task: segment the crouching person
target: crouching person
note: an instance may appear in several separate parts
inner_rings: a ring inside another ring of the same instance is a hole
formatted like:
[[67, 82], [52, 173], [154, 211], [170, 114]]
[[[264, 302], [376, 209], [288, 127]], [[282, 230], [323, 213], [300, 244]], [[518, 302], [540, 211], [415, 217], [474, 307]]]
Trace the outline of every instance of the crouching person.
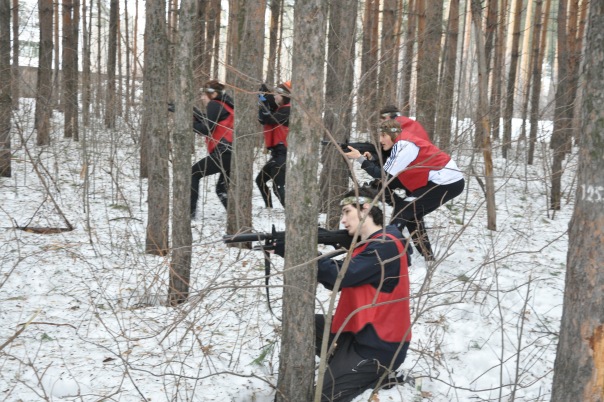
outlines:
[[[358, 231], [360, 244], [353, 251], [351, 260], [340, 285], [340, 298], [331, 324], [329, 345], [335, 342], [334, 352], [330, 355], [322, 386], [322, 401], [350, 401], [367, 389], [374, 388], [386, 374], [400, 366], [405, 359], [411, 337], [409, 298], [408, 258], [406, 252], [406, 242], [395, 225], [384, 226], [384, 214], [374, 201], [376, 194], [369, 188], [360, 188], [357, 194], [354, 190], [347, 192], [341, 202], [342, 212], [341, 223], [352, 236]], [[338, 275], [343, 266], [343, 261], [329, 258], [321, 258], [318, 263], [318, 282], [332, 291]], [[317, 356], [320, 352], [325, 321], [323, 315], [316, 315], [316, 334]]]

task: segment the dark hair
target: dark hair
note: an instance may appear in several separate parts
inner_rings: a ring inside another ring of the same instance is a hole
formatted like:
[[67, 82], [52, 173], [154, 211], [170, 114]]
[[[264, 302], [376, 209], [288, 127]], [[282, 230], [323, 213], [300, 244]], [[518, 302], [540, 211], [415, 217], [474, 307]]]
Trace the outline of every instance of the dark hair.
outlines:
[[[372, 200], [377, 200], [374, 202], [380, 202], [379, 198], [376, 199], [377, 194], [375, 190], [369, 187], [362, 186], [357, 189], [352, 189], [346, 192], [342, 198], [343, 199], [350, 197], [368, 198]], [[375, 224], [379, 225], [384, 226], [384, 215], [382, 209], [375, 205], [372, 205], [368, 212], [368, 214], [373, 220]], [[361, 203], [355, 203], [355, 206], [360, 209], [364, 205], [361, 201]]]
[[395, 116], [400, 114], [400, 110], [394, 105], [386, 105], [380, 109], [380, 116], [386, 114], [390, 114], [391, 116], [389, 117], [392, 117], [392, 115], [396, 115]]
[[211, 80], [206, 82], [201, 90], [203, 92], [209, 93], [216, 92], [220, 94], [224, 94], [225, 86], [224, 84], [217, 80]]
[[289, 95], [291, 94], [291, 83], [290, 81], [286, 81], [276, 86], [275, 91], [283, 97], [283, 103], [286, 104], [290, 103], [291, 100]]
[[393, 119], [389, 119], [381, 122], [379, 127], [380, 133], [383, 133], [389, 135], [393, 142], [396, 138], [402, 131], [401, 125], [398, 121]]

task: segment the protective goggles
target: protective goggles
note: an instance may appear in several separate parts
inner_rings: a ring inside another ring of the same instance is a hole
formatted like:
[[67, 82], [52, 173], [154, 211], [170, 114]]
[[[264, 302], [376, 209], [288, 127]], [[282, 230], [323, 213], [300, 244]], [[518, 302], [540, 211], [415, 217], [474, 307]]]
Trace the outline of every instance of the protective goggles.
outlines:
[[361, 196], [358, 197], [354, 196], [349, 196], [351, 197], [346, 197], [342, 199], [339, 205], [342, 206], [354, 204], [361, 205], [368, 203], [371, 204], [373, 201], [373, 199], [369, 197]]
[[284, 89], [280, 87], [277, 87], [275, 90], [276, 93], [283, 95], [290, 95], [290, 93]]
[[401, 131], [400, 129], [393, 127], [389, 127], [391, 128], [380, 128], [380, 131], [383, 133], [397, 133]]

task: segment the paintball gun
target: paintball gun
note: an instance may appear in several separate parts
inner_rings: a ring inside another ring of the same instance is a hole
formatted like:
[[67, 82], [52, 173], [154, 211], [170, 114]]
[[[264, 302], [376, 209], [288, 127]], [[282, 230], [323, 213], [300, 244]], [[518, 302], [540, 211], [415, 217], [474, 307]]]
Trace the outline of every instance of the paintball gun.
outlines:
[[[351, 152], [347, 147], [352, 147], [358, 150], [362, 154], [369, 152], [374, 155], [377, 155], [377, 151], [376, 147], [372, 143], [366, 142], [358, 142], [356, 143], [349, 142], [345, 143], [336, 143], [341, 148], [343, 152]], [[333, 142], [326, 140], [322, 140], [321, 143], [323, 145], [333, 144]]]
[[[283, 242], [285, 239], [285, 231], [276, 231], [273, 224], [271, 233], [263, 233], [259, 232], [253, 233], [244, 233], [232, 235], [226, 235], [222, 237], [225, 244], [236, 243], [245, 243], [257, 241], [264, 241], [264, 245], [254, 247], [255, 250], [273, 250], [275, 242]], [[335, 248], [344, 248], [349, 249], [353, 241], [353, 237], [349, 235], [347, 230], [342, 230], [332, 231], [321, 228], [318, 228], [318, 244], [322, 244], [332, 246]]]

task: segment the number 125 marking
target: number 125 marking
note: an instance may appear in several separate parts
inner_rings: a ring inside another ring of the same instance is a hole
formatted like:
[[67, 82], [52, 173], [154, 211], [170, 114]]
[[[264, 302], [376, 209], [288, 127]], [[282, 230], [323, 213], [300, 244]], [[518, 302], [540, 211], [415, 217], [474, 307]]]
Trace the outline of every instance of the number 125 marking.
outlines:
[[590, 202], [604, 202], [603, 192], [604, 194], [604, 186], [581, 185], [582, 191], [582, 200]]

